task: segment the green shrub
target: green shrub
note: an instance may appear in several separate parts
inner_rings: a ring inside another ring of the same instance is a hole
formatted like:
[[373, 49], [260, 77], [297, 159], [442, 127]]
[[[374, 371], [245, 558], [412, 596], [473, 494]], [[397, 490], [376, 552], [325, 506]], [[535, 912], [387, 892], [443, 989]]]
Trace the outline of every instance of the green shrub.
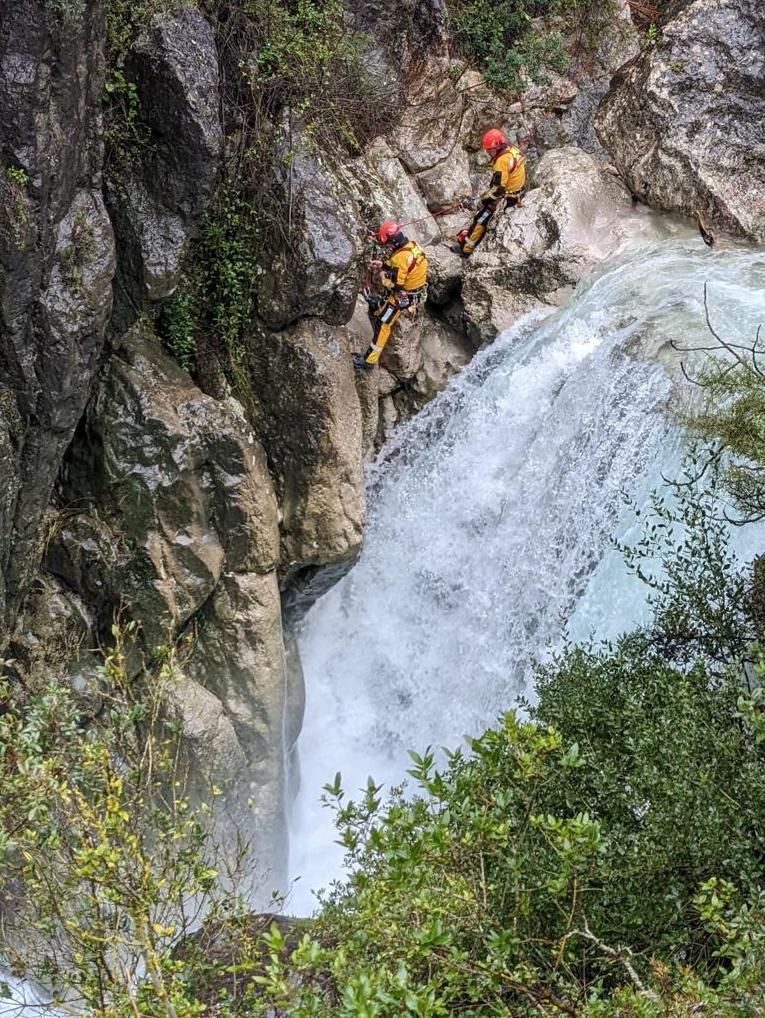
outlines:
[[[453, 32], [458, 46], [463, 55], [478, 65], [489, 84], [500, 91], [514, 93], [523, 85], [523, 72], [535, 81], [543, 81], [546, 68], [563, 73], [571, 59], [564, 46], [563, 29], [572, 34], [576, 43], [593, 46], [603, 28], [612, 20], [615, 8], [612, 0], [490, 0], [448, 0]], [[532, 20], [546, 15], [558, 17], [559, 27], [536, 28]]]
[[188, 281], [184, 279], [175, 293], [163, 304], [158, 323], [158, 331], [168, 349], [183, 368], [190, 371], [194, 366], [197, 344], [197, 318], [196, 301], [191, 292]]

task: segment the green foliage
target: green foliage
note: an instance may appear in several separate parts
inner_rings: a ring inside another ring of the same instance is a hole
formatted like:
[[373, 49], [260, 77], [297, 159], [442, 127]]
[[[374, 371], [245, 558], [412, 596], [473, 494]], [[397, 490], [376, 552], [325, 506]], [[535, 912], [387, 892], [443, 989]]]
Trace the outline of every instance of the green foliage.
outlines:
[[147, 26], [155, 15], [172, 11], [184, 5], [180, 0], [106, 0], [107, 36], [107, 45], [108, 63], [112, 70], [120, 66], [136, 37]]
[[13, 166], [8, 166], [5, 171], [5, 175], [7, 180], [19, 188], [25, 188], [29, 183], [29, 177], [25, 170], [21, 167]]
[[325, 146], [333, 147], [339, 144], [356, 152], [361, 144], [382, 132], [392, 124], [398, 104], [387, 77], [365, 58], [369, 43], [365, 36], [344, 29], [345, 15], [342, 0], [247, 0], [240, 10], [243, 75], [250, 89], [249, 99], [258, 115], [274, 118], [284, 108], [312, 136]]
[[29, 221], [29, 207], [27, 193], [27, 188], [29, 184], [29, 177], [26, 171], [20, 166], [7, 166], [5, 170], [1, 181], [0, 192], [9, 214], [9, 218], [14, 240], [19, 245], [23, 242], [25, 229]]
[[634, 506], [635, 516], [643, 521], [643, 535], [635, 545], [619, 547], [627, 564], [651, 590], [649, 600], [654, 616], [652, 638], [666, 656], [682, 663], [690, 663], [702, 657], [710, 664], [726, 667], [745, 659], [756, 636], [746, 580], [730, 547], [729, 528], [720, 516], [722, 487], [725, 482], [708, 450], [702, 449], [688, 456], [679, 480], [663, 492], [654, 492], [647, 513]]
[[7, 968], [50, 984], [54, 992], [76, 1000], [85, 1013], [177, 1017], [199, 1013], [194, 1001], [186, 997], [182, 971], [172, 961], [170, 948], [189, 929], [199, 899], [209, 898], [217, 876], [205, 859], [206, 840], [200, 811], [193, 811], [184, 795], [174, 727], [162, 719], [161, 696], [168, 683], [174, 681], [170, 656], [144, 690], [126, 675], [126, 643], [133, 631], [113, 628], [114, 647], [104, 662], [98, 694], [104, 706], [86, 722], [70, 690], [55, 684], [28, 699], [6, 682], [0, 688], [3, 710], [0, 720], [0, 881], [14, 892], [0, 935], [0, 952]]
[[104, 112], [104, 135], [106, 150], [106, 172], [111, 186], [118, 191], [124, 189], [127, 172], [137, 159], [148, 139], [146, 130], [141, 124], [139, 114], [140, 110], [137, 84], [127, 78], [123, 70], [116, 68], [111, 70], [105, 83], [102, 101]]
[[[522, 87], [524, 74], [534, 81], [543, 81], [547, 69], [564, 72], [572, 59], [565, 47], [561, 29], [570, 33], [576, 46], [586, 45], [591, 48], [614, 15], [614, 5], [610, 0], [479, 0], [449, 0], [452, 28], [458, 47], [464, 56], [478, 64], [489, 84], [500, 91], [515, 93]], [[534, 19], [548, 15], [555, 19], [556, 28], [535, 26]]]
[[158, 330], [166, 345], [184, 367], [192, 368], [198, 333], [202, 329], [211, 334], [216, 352], [223, 356], [230, 377], [236, 376], [244, 350], [243, 336], [255, 313], [257, 280], [261, 271], [258, 257], [263, 241], [263, 227], [254, 202], [236, 188], [222, 188], [207, 215], [191, 267], [176, 293], [164, 307], [158, 323]]
[[267, 970], [255, 979], [263, 1014], [276, 1007], [296, 1018], [369, 1015], [526, 1015], [568, 1013], [615, 1014], [627, 999], [642, 1002], [640, 1014], [660, 1014], [661, 984], [692, 982], [680, 968], [691, 966], [696, 988], [708, 981], [718, 995], [754, 982], [763, 973], [763, 899], [758, 885], [763, 859], [762, 826], [765, 819], [765, 755], [751, 727], [741, 725], [736, 682], [711, 683], [701, 664], [685, 672], [669, 666], [641, 637], [631, 637], [610, 651], [575, 651], [543, 673], [534, 722], [521, 722], [513, 712], [438, 770], [432, 752], [413, 756], [416, 795], [395, 794], [386, 805], [371, 781], [362, 802], [346, 802], [338, 781], [327, 789], [351, 869], [350, 878], [329, 894], [311, 932], [290, 952], [272, 933]]
[[708, 357], [696, 380], [704, 390], [703, 406], [688, 418], [687, 423], [704, 439], [718, 442], [726, 454], [724, 474], [724, 482], [736, 508], [746, 521], [765, 519], [765, 372], [761, 363], [765, 348], [760, 331], [749, 346], [729, 343], [713, 332], [717, 346]]
[[85, 0], [45, 0], [45, 7], [50, 17], [58, 24], [65, 28], [77, 24], [81, 19], [86, 9]]
[[197, 312], [194, 298], [189, 288], [188, 281], [183, 279], [179, 288], [163, 305], [158, 323], [158, 330], [168, 349], [183, 368], [189, 370], [193, 369], [197, 347]]

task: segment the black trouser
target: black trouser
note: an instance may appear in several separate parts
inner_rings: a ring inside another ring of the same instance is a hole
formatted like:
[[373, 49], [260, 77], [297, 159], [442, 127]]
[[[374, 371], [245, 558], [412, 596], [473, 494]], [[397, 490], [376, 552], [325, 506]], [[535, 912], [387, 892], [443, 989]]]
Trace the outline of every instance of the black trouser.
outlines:
[[522, 197], [523, 191], [505, 196], [483, 205], [474, 218], [467, 232], [467, 236], [462, 245], [463, 252], [467, 255], [471, 254], [483, 239], [487, 231], [490, 221], [504, 204], [511, 208], [518, 205]]

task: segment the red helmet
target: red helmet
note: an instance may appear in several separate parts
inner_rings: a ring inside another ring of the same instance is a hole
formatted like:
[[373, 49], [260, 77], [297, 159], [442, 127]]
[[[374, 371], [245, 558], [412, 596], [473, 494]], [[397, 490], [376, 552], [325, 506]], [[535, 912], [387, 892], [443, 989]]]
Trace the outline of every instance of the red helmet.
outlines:
[[501, 131], [496, 129], [489, 129], [484, 135], [482, 141], [482, 148], [488, 152], [499, 148], [507, 144], [507, 139]]
[[394, 220], [387, 220], [380, 225], [376, 233], [376, 238], [379, 243], [384, 245], [389, 243], [394, 236], [400, 232], [400, 226]]

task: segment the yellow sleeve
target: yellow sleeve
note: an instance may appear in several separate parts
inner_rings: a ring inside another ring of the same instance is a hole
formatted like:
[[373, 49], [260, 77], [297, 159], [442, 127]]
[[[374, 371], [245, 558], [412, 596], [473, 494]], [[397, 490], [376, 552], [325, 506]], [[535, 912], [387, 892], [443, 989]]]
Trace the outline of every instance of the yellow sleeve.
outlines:
[[386, 276], [390, 279], [389, 288], [403, 288], [408, 274], [408, 257], [406, 252], [395, 252], [388, 260], [385, 264], [384, 268]]

